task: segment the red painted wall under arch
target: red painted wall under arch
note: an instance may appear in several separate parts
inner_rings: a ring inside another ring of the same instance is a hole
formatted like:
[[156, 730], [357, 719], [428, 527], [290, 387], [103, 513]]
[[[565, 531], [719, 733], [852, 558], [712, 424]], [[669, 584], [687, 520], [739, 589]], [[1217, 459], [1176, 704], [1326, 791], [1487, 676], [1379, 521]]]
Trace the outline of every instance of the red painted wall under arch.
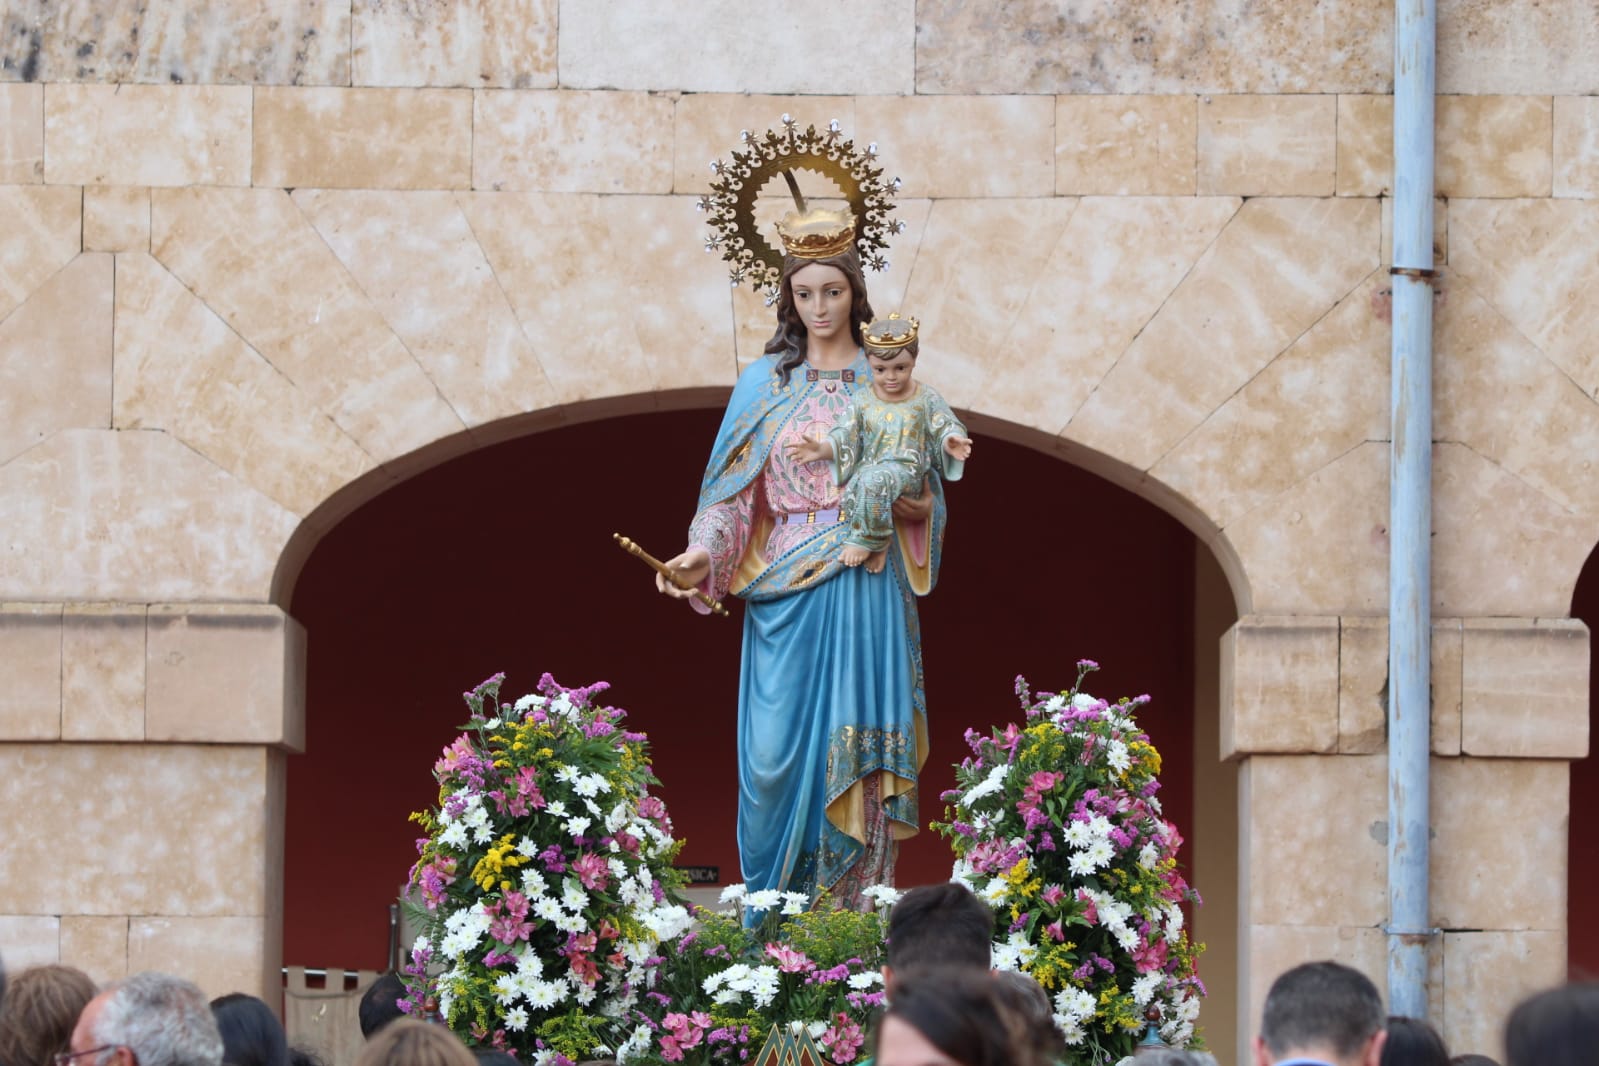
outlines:
[[[611, 544], [620, 531], [664, 557], [680, 549], [719, 410], [627, 416], [555, 430], [481, 449], [412, 478], [354, 512], [319, 543], [295, 586], [290, 610], [309, 630], [307, 751], [288, 762], [285, 963], [380, 968], [387, 962], [387, 908], [414, 858], [415, 830], [406, 815], [436, 801], [431, 765], [464, 716], [460, 693], [497, 671], [507, 671], [506, 694], [529, 692], [545, 670], [567, 685], [609, 680], [611, 696], [651, 738], [657, 770], [690, 864], [721, 866], [724, 881], [738, 880], [734, 724], [740, 621], [703, 618], [651, 591], [648, 571]], [[1166, 812], [1188, 833], [1192, 806], [1192, 605], [1194, 537], [1169, 515], [1093, 475], [1024, 447], [981, 438], [966, 479], [949, 487], [951, 518], [940, 585], [921, 605], [932, 749], [922, 788], [922, 820], [943, 816], [938, 794], [953, 783], [952, 765], [964, 755], [963, 732], [1014, 718], [1013, 677], [1022, 672], [1041, 690], [1069, 686], [1077, 658], [1094, 658], [1104, 666], [1090, 687], [1098, 696], [1153, 695], [1141, 721], [1163, 755]], [[948, 878], [950, 852], [926, 830], [902, 848], [898, 880], [909, 885]]]

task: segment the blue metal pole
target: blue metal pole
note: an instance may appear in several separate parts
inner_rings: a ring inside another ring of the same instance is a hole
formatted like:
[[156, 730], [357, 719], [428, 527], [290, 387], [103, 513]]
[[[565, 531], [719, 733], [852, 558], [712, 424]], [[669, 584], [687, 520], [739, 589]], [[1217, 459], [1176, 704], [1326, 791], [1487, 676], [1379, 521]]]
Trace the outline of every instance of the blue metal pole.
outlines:
[[1435, 0], [1396, 0], [1392, 300], [1392, 346], [1389, 631], [1389, 864], [1388, 983], [1391, 1012], [1421, 1018], [1427, 1014], [1427, 949], [1431, 936], [1428, 875], [1429, 867], [1430, 640], [1431, 632], [1430, 569], [1432, 417], [1432, 367]]

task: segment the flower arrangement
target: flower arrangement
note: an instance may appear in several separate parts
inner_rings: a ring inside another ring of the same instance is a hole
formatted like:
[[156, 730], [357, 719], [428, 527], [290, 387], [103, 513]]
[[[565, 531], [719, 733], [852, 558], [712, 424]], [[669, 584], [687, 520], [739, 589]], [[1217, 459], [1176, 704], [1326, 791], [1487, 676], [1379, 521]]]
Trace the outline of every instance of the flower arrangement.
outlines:
[[870, 1017], [883, 1003], [881, 972], [886, 911], [898, 897], [893, 889], [879, 886], [866, 890], [878, 904], [877, 912], [830, 909], [825, 898], [812, 910], [808, 895], [768, 890], [748, 893], [741, 884], [724, 889], [722, 903], [737, 903], [742, 913], [698, 910], [696, 928], [662, 948], [667, 960], [655, 974], [655, 984], [624, 1016], [630, 1030], [615, 1052], [619, 1062], [688, 1062], [712, 1066], [737, 1066], [758, 1052], [773, 1025], [802, 1025], [831, 1063], [849, 1064], [861, 1057]]
[[637, 1002], [663, 960], [659, 945], [682, 935], [692, 923], [671, 864], [679, 849], [665, 805], [648, 791], [655, 782], [642, 735], [620, 728], [625, 711], [595, 703], [605, 684], [569, 690], [544, 674], [537, 691], [510, 704], [498, 702], [503, 673], [465, 694], [470, 720], [433, 768], [440, 787], [438, 807], [412, 816], [426, 832], [411, 877], [420, 934], [402, 974], [408, 988], [400, 1008], [412, 1014], [436, 1013], [469, 1044], [510, 1050], [525, 1062], [554, 1066], [586, 1058], [613, 1039], [616, 1020]]
[[1031, 694], [1024, 678], [1016, 681], [1026, 724], [1012, 723], [985, 736], [968, 729], [966, 738], [974, 753], [957, 768], [957, 789], [945, 793], [947, 822], [933, 824], [951, 842], [956, 854], [954, 876], [995, 907], [1006, 929], [996, 934], [995, 965], [1029, 972], [1052, 995], [1056, 1020], [1079, 1063], [1115, 1062], [1132, 1053], [1146, 1027], [1146, 1011], [1158, 1008], [1161, 1037], [1176, 1047], [1189, 1046], [1204, 989], [1194, 967], [1199, 947], [1188, 940], [1181, 903], [1200, 901], [1176, 869], [1179, 831], [1163, 817], [1156, 795], [1161, 758], [1132, 717], [1147, 695], [1111, 704], [1081, 691], [1082, 681], [1098, 664], [1083, 659], [1071, 692]]

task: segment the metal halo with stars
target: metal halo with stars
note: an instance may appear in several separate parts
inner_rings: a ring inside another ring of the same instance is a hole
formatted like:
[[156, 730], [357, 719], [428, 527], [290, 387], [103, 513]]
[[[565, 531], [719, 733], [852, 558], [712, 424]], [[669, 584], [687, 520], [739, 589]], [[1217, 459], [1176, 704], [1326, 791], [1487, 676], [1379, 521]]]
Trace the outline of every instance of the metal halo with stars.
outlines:
[[716, 177], [709, 194], [698, 199], [695, 207], [708, 214], [712, 232], [705, 241], [706, 252], [719, 252], [730, 265], [730, 282], [735, 288], [747, 281], [765, 295], [768, 306], [777, 301], [784, 251], [759, 233], [755, 215], [756, 200], [769, 181], [780, 174], [787, 179], [800, 210], [805, 208], [792, 172], [805, 169], [830, 179], [842, 190], [856, 221], [856, 247], [863, 265], [880, 272], [889, 266], [885, 255], [888, 235], [904, 232], [905, 222], [890, 220], [901, 179], [883, 182], [875, 141], [862, 149], [842, 137], [837, 119], [820, 132], [813, 125], [800, 132], [795, 121], [785, 113], [779, 129], [768, 130], [763, 137], [741, 130], [742, 150], [734, 149], [730, 162], [713, 161], [710, 168]]

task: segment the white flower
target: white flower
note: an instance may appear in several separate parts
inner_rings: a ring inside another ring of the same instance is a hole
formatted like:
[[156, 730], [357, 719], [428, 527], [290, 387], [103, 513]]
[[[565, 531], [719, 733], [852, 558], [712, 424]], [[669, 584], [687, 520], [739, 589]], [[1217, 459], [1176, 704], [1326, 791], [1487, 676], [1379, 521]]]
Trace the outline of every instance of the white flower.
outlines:
[[543, 968], [543, 961], [535, 951], [529, 950], [518, 955], [516, 971], [518, 979], [522, 982], [524, 995], [528, 992], [533, 980], [541, 976]]
[[587, 817], [573, 817], [566, 822], [565, 827], [568, 833], [575, 839], [584, 835], [592, 823], [591, 819]]
[[882, 977], [880, 971], [867, 971], [861, 973], [850, 975], [847, 980], [850, 987], [858, 991], [865, 991], [882, 982]]
[[1099, 705], [1101, 701], [1094, 697], [1086, 693], [1078, 692], [1072, 699], [1072, 703], [1075, 708], [1082, 710], [1090, 709]]
[[1107, 867], [1114, 858], [1115, 850], [1109, 841], [1105, 839], [1097, 839], [1088, 847], [1084, 853], [1095, 870]]
[[578, 707], [572, 703], [567, 693], [563, 692], [554, 697], [549, 705], [551, 713], [562, 717], [573, 718], [578, 714]]
[[825, 1031], [829, 1028], [829, 1023], [826, 1021], [810, 1021], [805, 1027], [809, 1036], [812, 1040], [816, 1040], [820, 1038]]
[[726, 1005], [736, 1002], [739, 998], [739, 994], [731, 989], [727, 989], [717, 993], [712, 997], [712, 1002], [719, 1005]]
[[1065, 844], [1070, 848], [1080, 848], [1085, 846], [1094, 838], [1089, 823], [1080, 821], [1071, 821], [1062, 834]]
[[450, 824], [439, 834], [438, 839], [439, 843], [456, 850], [465, 850], [469, 842], [468, 830], [465, 825], [457, 821]]
[[782, 892], [783, 904], [781, 913], [785, 915], [797, 915], [803, 913], [809, 905], [810, 899], [807, 893], [795, 892]]
[[727, 977], [728, 971], [724, 971], [719, 972], [708, 975], [702, 982], [702, 991], [708, 995], [713, 993], [720, 989]]
[[528, 996], [529, 1002], [537, 1009], [543, 1010], [553, 1007], [560, 1003], [565, 996], [566, 986], [563, 982], [539, 981]]
[[520, 1006], [516, 1006], [507, 1011], [503, 1015], [504, 1026], [511, 1031], [521, 1031], [525, 1029], [528, 1022], [528, 1015], [526, 1009]]
[[1106, 760], [1111, 767], [1118, 772], [1124, 772], [1130, 768], [1131, 758], [1126, 744], [1119, 740], [1112, 740], [1109, 744], [1106, 751]]
[[617, 803], [605, 818], [605, 827], [608, 834], [613, 835], [629, 824], [629, 816], [624, 803]]
[[552, 896], [542, 896], [533, 902], [533, 911], [539, 918], [549, 921], [554, 921], [564, 913], [559, 900]]
[[752, 998], [756, 1008], [765, 1008], [775, 1000], [779, 987], [779, 972], [775, 967], [763, 966], [755, 969], [752, 991]]
[[1130, 928], [1124, 925], [1112, 931], [1119, 945], [1126, 951], [1130, 953], [1136, 951], [1140, 943], [1138, 934]]
[[491, 843], [495, 837], [494, 829], [486, 824], [477, 828], [473, 832], [473, 841], [480, 844], [486, 844]]
[[1008, 896], [1009, 885], [1003, 878], [993, 877], [978, 895], [992, 906], [997, 906], [1005, 901]]
[[893, 887], [888, 885], [878, 884], [869, 887], [863, 890], [863, 894], [872, 900], [879, 907], [891, 908], [900, 898], [904, 894]]
[[539, 853], [540, 849], [535, 841], [527, 836], [523, 836], [517, 843], [515, 847], [515, 851], [522, 856], [529, 858], [535, 858]]
[[746, 888], [743, 883], [729, 885], [723, 888], [719, 897], [719, 903], [742, 903], [746, 896]]
[[549, 816], [555, 818], [563, 818], [567, 816], [567, 811], [564, 802], [560, 801], [553, 801], [548, 803], [545, 809], [545, 813]]
[[568, 877], [563, 884], [562, 905], [568, 910], [574, 913], [582, 911], [589, 902], [588, 897], [577, 878]]
[[596, 989], [579, 981], [574, 980], [572, 992], [573, 997], [580, 1006], [587, 1006], [593, 1002], [597, 995]]
[[1147, 1006], [1163, 979], [1163, 975], [1157, 971], [1142, 975], [1133, 982], [1131, 991], [1136, 1004], [1141, 1007]]
[[1002, 763], [992, 768], [986, 778], [962, 795], [957, 802], [959, 806], [970, 807], [976, 800], [993, 793], [999, 792], [1003, 787], [1011, 768], [1008, 763]]
[[686, 908], [678, 905], [669, 905], [654, 908], [639, 915], [640, 922], [662, 941], [672, 940], [689, 930], [693, 924], [693, 920]]
[[1070, 873], [1075, 876], [1087, 876], [1093, 873], [1095, 869], [1093, 861], [1086, 850], [1072, 852], [1068, 865]]
[[546, 702], [545, 698], [536, 694], [529, 694], [523, 696], [516, 701], [514, 705], [514, 710], [520, 713], [524, 713], [533, 708], [541, 706]]
[[529, 866], [522, 869], [521, 874], [521, 881], [524, 894], [531, 900], [537, 900], [545, 895], [548, 886], [545, 878], [541, 872]]
[[1164, 909], [1166, 917], [1165, 930], [1166, 938], [1170, 941], [1176, 941], [1183, 928], [1185, 919], [1182, 909], [1175, 904], [1167, 904]]
[[584, 806], [594, 818], [603, 818], [603, 811], [593, 799], [584, 799]]
[[767, 910], [778, 907], [782, 901], [782, 893], [775, 889], [758, 890], [747, 895], [745, 902], [748, 907], [754, 910]]
[[1057, 1017], [1063, 1016], [1075, 1023], [1094, 1016], [1096, 1008], [1096, 1000], [1093, 994], [1083, 989], [1069, 987], [1056, 994], [1055, 1001]]
[[1108, 840], [1114, 827], [1107, 817], [1097, 814], [1092, 816], [1088, 824], [1090, 833], [1093, 838]]
[[1044, 705], [1045, 711], [1054, 714], [1064, 710], [1067, 700], [1066, 694], [1057, 693], [1049, 698]]
[[1138, 859], [1140, 866], [1147, 870], [1153, 870], [1159, 861], [1159, 849], [1155, 842], [1150, 841], [1145, 843], [1139, 852]]
[[724, 981], [728, 988], [738, 992], [746, 992], [752, 990], [754, 985], [751, 967], [746, 964], [739, 963], [729, 967], [723, 974]]
[[602, 774], [595, 773], [583, 777], [574, 784], [574, 791], [577, 795], [587, 798], [591, 798], [600, 794], [611, 792], [611, 785]]
[[617, 1048], [616, 1055], [618, 1066], [622, 1066], [635, 1057], [647, 1051], [651, 1043], [652, 1032], [647, 1025], [638, 1025], [624, 1042]]

